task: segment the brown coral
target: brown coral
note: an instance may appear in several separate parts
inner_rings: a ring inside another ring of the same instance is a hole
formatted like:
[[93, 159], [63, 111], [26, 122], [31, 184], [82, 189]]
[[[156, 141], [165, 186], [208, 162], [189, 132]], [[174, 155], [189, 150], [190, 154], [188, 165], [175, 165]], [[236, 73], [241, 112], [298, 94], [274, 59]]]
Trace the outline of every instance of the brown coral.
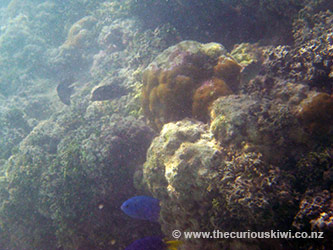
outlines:
[[202, 121], [207, 121], [208, 117], [210, 111], [209, 110], [212, 103], [215, 100], [220, 96], [229, 95], [233, 93], [232, 91], [226, 83], [222, 80], [218, 78], [214, 77], [213, 78], [206, 81], [199, 88], [198, 87], [194, 93], [193, 98], [192, 113], [194, 117], [195, 118]]
[[184, 66], [185, 67], [180, 66], [169, 70], [146, 70], [143, 75], [144, 86], [142, 96], [142, 104], [144, 113], [154, 128], [159, 129], [167, 122], [179, 120], [191, 116], [192, 96], [192, 92], [196, 85], [198, 85], [197, 79], [203, 78], [195, 72], [200, 72], [200, 68], [193, 66], [188, 67]]
[[306, 99], [300, 104], [301, 108], [298, 113], [298, 117], [303, 124], [306, 130], [311, 133], [316, 134], [327, 134], [332, 127], [333, 119], [333, 96], [326, 93], [318, 93], [317, 95], [311, 96]]
[[150, 123], [155, 129], [160, 130], [164, 124], [173, 121], [177, 121], [189, 117], [193, 117], [204, 122], [208, 122], [209, 112], [209, 108], [213, 101], [222, 96], [231, 94], [238, 90], [241, 66], [226, 53], [221, 45], [214, 43], [204, 45], [193, 41], [184, 41], [168, 49], [158, 56], [147, 68], [143, 74], [142, 106], [145, 115], [148, 119]]
[[237, 91], [239, 86], [240, 80], [240, 72], [242, 68], [236, 61], [230, 58], [226, 58], [222, 56], [220, 57], [219, 58], [218, 62], [214, 67], [214, 72], [215, 76], [222, 79], [226, 82], [227, 82], [229, 86], [233, 91]]

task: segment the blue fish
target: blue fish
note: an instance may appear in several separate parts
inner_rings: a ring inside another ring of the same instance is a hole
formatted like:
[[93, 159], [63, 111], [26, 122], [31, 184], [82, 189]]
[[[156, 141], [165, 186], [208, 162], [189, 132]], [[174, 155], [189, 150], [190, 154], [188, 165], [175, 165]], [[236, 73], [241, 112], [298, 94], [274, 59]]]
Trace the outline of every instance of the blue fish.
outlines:
[[121, 209], [124, 213], [133, 218], [152, 221], [153, 222], [158, 222], [158, 220], [160, 212], [160, 207], [159, 200], [152, 197], [146, 196], [136, 196], [129, 199], [122, 204]]
[[165, 242], [162, 237], [154, 236], [149, 236], [151, 237], [146, 237], [135, 241], [124, 250], [168, 250], [166, 249], [173, 250], [177, 250], [178, 248], [182, 243], [181, 241], [167, 241]]

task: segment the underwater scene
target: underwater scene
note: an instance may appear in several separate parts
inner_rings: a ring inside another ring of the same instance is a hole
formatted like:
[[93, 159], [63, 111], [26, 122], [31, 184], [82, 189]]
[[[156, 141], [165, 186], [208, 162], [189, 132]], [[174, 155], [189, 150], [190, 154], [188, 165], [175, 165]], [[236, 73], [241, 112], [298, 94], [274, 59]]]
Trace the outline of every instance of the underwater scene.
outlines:
[[45, 0], [0, 0], [0, 250], [265, 250], [316, 250], [333, 249], [333, 0]]

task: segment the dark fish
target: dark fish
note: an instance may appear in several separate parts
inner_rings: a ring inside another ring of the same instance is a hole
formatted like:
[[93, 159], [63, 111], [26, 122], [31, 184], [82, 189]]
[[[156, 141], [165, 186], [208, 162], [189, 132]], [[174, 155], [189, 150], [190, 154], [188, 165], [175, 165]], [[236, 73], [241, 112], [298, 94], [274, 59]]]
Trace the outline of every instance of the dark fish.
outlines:
[[241, 72], [241, 82], [242, 84], [246, 84], [252, 79], [257, 76], [257, 75], [260, 71], [262, 64], [262, 62], [260, 61], [256, 62], [253, 62], [243, 68]]
[[112, 100], [112, 99], [120, 97], [127, 94], [128, 92], [128, 90], [124, 87], [118, 84], [112, 84], [110, 85], [105, 85], [98, 87], [94, 89], [92, 95], [91, 100], [94, 101]]
[[59, 97], [62, 102], [67, 105], [70, 105], [70, 98], [73, 92], [73, 87], [71, 87], [71, 85], [74, 81], [75, 80], [71, 79], [63, 82], [58, 85], [56, 90]]
[[149, 237], [146, 237], [135, 241], [124, 250], [168, 250], [166, 249], [173, 250], [177, 250], [178, 248], [182, 243], [181, 241], [169, 241], [165, 242], [162, 237], [153, 236]]
[[121, 209], [124, 213], [133, 218], [152, 221], [153, 222], [157, 222], [159, 217], [160, 209], [159, 200], [152, 197], [146, 196], [136, 196], [129, 199], [122, 204]]

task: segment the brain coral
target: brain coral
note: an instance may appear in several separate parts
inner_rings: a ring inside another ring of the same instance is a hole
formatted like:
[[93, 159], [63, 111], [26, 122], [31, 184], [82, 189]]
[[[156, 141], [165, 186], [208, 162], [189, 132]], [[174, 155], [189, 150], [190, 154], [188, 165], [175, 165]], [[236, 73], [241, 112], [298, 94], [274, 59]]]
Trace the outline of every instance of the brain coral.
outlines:
[[143, 79], [142, 104], [144, 113], [154, 128], [160, 130], [163, 124], [173, 121], [181, 120], [186, 117], [194, 117], [202, 121], [207, 122], [211, 103], [220, 96], [231, 94], [238, 89], [241, 66], [232, 58], [228, 55], [222, 45], [215, 43], [203, 44], [192, 41], [184, 41], [169, 48], [159, 55], [146, 69], [143, 74]]

